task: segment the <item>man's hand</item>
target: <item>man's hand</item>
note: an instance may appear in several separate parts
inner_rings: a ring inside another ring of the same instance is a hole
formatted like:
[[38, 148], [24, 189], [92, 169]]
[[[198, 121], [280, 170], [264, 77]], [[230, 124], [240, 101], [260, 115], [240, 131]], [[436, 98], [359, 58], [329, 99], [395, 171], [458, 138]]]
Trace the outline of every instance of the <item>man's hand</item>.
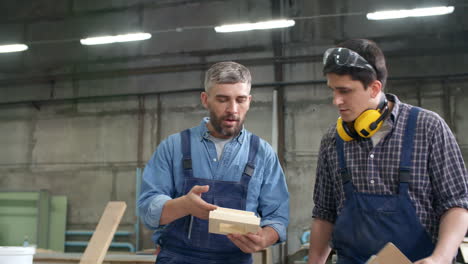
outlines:
[[183, 196], [183, 205], [186, 211], [189, 214], [201, 219], [208, 219], [210, 211], [217, 209], [217, 206], [206, 202], [201, 198], [202, 193], [208, 192], [209, 188], [209, 185], [200, 186], [196, 185], [192, 187], [189, 193]]
[[175, 220], [188, 215], [192, 215], [199, 218], [204, 219], [208, 219], [210, 211], [215, 210], [217, 206], [208, 203], [204, 201], [201, 197], [202, 193], [208, 192], [209, 188], [209, 185], [201, 186], [195, 185], [186, 195], [167, 201], [164, 206], [161, 214], [160, 221], [159, 220], [160, 225], [165, 225], [170, 223]]
[[255, 234], [249, 233], [244, 235], [238, 234], [228, 234], [227, 237], [240, 249], [245, 253], [253, 253], [263, 249], [277, 242], [279, 238], [278, 234], [276, 232], [273, 228], [269, 227], [265, 227]]
[[429, 257], [419, 260], [413, 263], [416, 264], [447, 264], [452, 263], [452, 259], [443, 259], [437, 258], [433, 256], [429, 256]]
[[446, 211], [441, 217], [438, 240], [434, 252], [428, 257], [418, 261], [414, 264], [442, 264], [451, 263], [455, 257], [459, 246], [465, 236], [468, 225], [468, 212], [465, 208], [453, 207]]

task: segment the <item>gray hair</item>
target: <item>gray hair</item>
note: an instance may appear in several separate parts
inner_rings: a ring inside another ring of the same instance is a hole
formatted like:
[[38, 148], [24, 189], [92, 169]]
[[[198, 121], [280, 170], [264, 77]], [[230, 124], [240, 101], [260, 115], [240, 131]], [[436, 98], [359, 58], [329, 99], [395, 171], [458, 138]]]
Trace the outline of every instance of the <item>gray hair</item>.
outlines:
[[219, 62], [213, 65], [206, 71], [204, 84], [205, 88], [205, 92], [208, 92], [211, 88], [213, 84], [228, 84], [243, 83], [247, 83], [250, 89], [251, 83], [251, 75], [249, 70], [244, 66], [238, 63], [231, 61], [227, 61], [223, 62]]

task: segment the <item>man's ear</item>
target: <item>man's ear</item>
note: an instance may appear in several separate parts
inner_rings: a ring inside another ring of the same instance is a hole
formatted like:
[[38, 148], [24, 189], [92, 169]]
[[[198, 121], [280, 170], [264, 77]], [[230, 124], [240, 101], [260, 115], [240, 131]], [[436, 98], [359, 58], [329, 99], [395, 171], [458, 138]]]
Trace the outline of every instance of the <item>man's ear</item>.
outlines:
[[369, 86], [370, 89], [372, 89], [371, 92], [372, 99], [373, 98], [377, 97], [382, 90], [382, 83], [378, 80], [374, 80]]
[[202, 92], [200, 96], [200, 99], [203, 106], [207, 109], [208, 107], [207, 101], [208, 99], [208, 94], [206, 92]]

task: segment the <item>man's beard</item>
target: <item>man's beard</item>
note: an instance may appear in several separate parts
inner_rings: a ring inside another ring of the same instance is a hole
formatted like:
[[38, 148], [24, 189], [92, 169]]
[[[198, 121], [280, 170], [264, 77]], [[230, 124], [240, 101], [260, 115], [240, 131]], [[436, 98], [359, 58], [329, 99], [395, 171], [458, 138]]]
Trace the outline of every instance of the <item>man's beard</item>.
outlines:
[[[222, 117], [218, 119], [214, 113], [210, 111], [210, 122], [216, 132], [227, 137], [230, 137], [237, 136], [242, 128], [243, 124], [243, 120], [240, 120], [240, 118], [233, 115], [229, 115], [223, 116]], [[228, 128], [223, 128], [222, 125], [222, 121], [226, 119], [230, 119], [238, 121], [236, 125], [232, 127]]]

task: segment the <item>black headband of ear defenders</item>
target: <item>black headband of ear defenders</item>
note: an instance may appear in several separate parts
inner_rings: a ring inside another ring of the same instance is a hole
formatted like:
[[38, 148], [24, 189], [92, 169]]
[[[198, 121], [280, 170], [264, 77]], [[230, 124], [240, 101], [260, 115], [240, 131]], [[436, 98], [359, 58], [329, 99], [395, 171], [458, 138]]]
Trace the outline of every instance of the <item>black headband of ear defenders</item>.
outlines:
[[343, 67], [358, 68], [370, 71], [377, 75], [376, 71], [372, 65], [366, 60], [356, 52], [349, 49], [340, 47], [332, 48], [325, 51], [323, 58], [324, 70], [325, 73], [331, 72], [336, 69]]

